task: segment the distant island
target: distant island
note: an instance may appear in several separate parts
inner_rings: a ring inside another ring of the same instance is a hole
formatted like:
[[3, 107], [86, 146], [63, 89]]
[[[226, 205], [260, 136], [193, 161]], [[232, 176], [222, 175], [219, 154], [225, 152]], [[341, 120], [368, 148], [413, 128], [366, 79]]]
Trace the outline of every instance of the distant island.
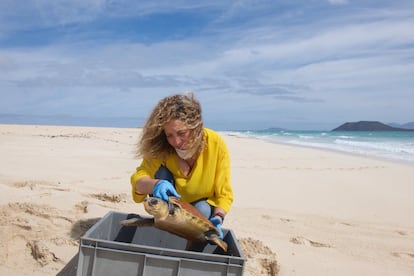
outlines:
[[358, 122], [349, 122], [345, 123], [338, 127], [332, 130], [333, 131], [414, 131], [414, 129], [401, 128], [397, 127], [393, 127], [383, 123], [376, 121], [360, 121]]

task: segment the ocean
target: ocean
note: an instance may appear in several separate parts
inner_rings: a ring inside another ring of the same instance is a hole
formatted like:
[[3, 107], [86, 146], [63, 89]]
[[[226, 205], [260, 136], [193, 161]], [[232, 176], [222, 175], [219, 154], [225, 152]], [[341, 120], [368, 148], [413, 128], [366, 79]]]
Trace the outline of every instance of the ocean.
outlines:
[[[265, 140], [269, 142], [282, 143], [310, 147], [326, 149], [362, 155], [407, 163], [414, 165], [414, 131], [401, 131], [390, 132], [386, 131], [368, 132], [357, 132], [317, 131], [301, 131], [279, 130], [270, 130], [248, 131], [219, 131], [224, 133], [228, 133], [232, 135], [255, 138]], [[60, 116], [37, 116], [15, 115], [0, 114], [0, 124], [27, 124], [81, 126], [106, 127], [135, 127], [141, 125], [144, 120], [143, 118], [122, 117], [112, 118], [91, 118]]]
[[276, 143], [282, 143], [338, 151], [365, 156], [379, 158], [394, 161], [408, 163], [414, 165], [414, 131], [397, 131], [387, 132], [383, 131], [373, 132], [358, 132], [316, 131], [299, 131], [277, 130], [265, 130], [261, 131], [226, 131], [225, 133], [237, 136], [254, 138]]

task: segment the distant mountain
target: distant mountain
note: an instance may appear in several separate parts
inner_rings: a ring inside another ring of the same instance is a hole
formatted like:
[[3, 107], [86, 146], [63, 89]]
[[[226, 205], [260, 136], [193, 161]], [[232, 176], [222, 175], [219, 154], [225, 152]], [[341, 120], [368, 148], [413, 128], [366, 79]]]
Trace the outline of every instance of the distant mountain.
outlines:
[[406, 123], [402, 125], [402, 128], [413, 129], [414, 129], [414, 122], [408, 122], [410, 123]]
[[360, 121], [358, 122], [349, 122], [345, 123], [338, 127], [332, 130], [333, 131], [414, 131], [414, 129], [410, 129], [393, 127], [377, 121]]
[[408, 129], [414, 129], [414, 122], [410, 122], [402, 124], [394, 123], [389, 123], [388, 125], [392, 126], [393, 127]]

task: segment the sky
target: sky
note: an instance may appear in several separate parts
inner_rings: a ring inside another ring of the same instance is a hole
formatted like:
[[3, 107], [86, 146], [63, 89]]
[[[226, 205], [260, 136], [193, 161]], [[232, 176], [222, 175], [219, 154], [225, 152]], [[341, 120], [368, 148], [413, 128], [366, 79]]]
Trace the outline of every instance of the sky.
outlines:
[[330, 130], [344, 123], [364, 120], [388, 123], [414, 122], [414, 1], [352, 0], [255, 0], [237, 1], [215, 0], [204, 1], [166, 0], [151, 1], [121, 0], [1, 0], [0, 8], [0, 123], [20, 122], [86, 125], [90, 124], [129, 127], [142, 126], [155, 104], [165, 96], [192, 91], [202, 104], [205, 126], [219, 130], [255, 130], [275, 127], [293, 130]]

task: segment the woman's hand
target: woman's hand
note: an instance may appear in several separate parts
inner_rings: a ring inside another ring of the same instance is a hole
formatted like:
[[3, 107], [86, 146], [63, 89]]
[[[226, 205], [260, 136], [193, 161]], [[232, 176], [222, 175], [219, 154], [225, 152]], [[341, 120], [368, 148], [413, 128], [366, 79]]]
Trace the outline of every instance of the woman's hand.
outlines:
[[155, 185], [153, 189], [153, 196], [159, 198], [163, 199], [164, 201], [168, 202], [168, 197], [170, 196], [174, 196], [179, 198], [181, 197], [177, 192], [174, 187], [172, 183], [166, 180], [159, 180]]
[[219, 238], [222, 239], [223, 239], [224, 235], [223, 236], [222, 225], [222, 221], [221, 217], [217, 216], [213, 216], [215, 217], [210, 218], [210, 222], [216, 227], [219, 233]]

